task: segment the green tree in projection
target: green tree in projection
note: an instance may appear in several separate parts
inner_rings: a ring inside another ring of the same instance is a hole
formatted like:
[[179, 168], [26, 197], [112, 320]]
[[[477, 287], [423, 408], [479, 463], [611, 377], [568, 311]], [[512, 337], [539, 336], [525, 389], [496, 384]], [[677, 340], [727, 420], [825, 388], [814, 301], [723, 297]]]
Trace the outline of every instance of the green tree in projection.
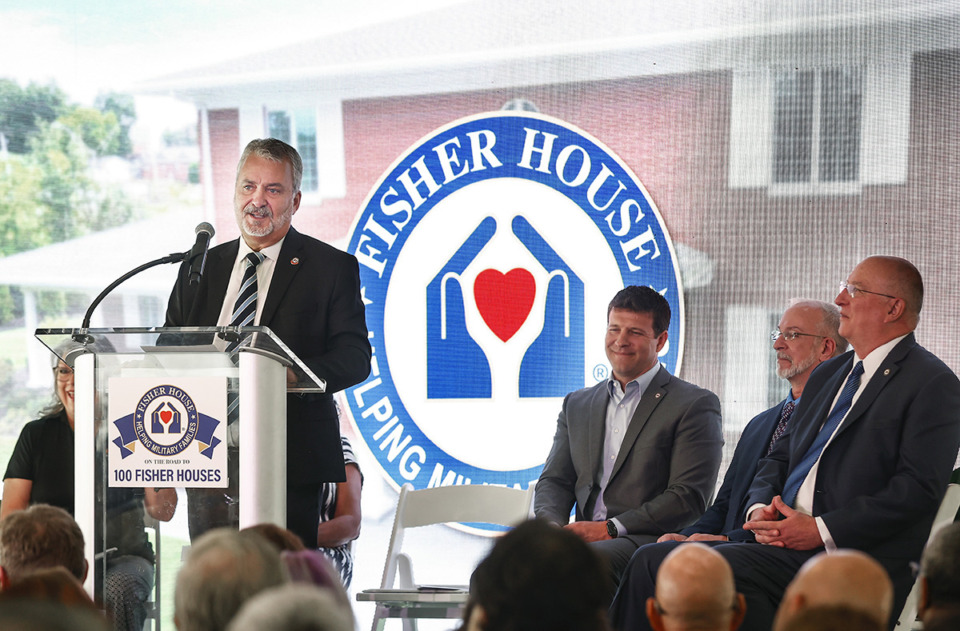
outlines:
[[133, 151], [133, 145], [129, 135], [130, 129], [136, 120], [135, 104], [132, 96], [114, 92], [98, 95], [95, 102], [95, 107], [105, 116], [113, 115], [119, 128], [112, 138], [112, 143], [105, 154], [99, 155], [113, 155], [125, 157], [130, 156]]
[[121, 143], [121, 135], [123, 131], [118, 122], [116, 115], [111, 112], [103, 112], [94, 108], [82, 107], [77, 107], [58, 119], [60, 123], [73, 130], [80, 136], [84, 144], [98, 156], [117, 155], [117, 149]]
[[39, 124], [52, 122], [68, 110], [65, 93], [54, 85], [42, 86], [31, 82], [26, 88], [21, 88], [17, 82], [9, 79], [0, 79], [0, 149], [4, 146], [11, 154], [26, 154], [29, 149], [28, 142], [30, 137], [37, 132]]
[[0, 256], [6, 256], [123, 224], [133, 218], [132, 206], [119, 188], [105, 188], [91, 177], [90, 165], [95, 158], [106, 156], [127, 156], [133, 151], [128, 131], [135, 119], [133, 100], [129, 95], [113, 93], [99, 96], [95, 107], [82, 107], [68, 102], [63, 92], [57, 87], [31, 84], [24, 88], [9, 79], [0, 79], [0, 149], [7, 147], [6, 155], [0, 150]]
[[21, 156], [10, 155], [6, 160], [0, 158], [0, 256], [7, 256], [16, 252], [50, 243], [49, 232], [44, 224], [46, 208], [42, 206], [38, 194], [41, 189], [42, 172], [37, 166], [30, 164]]
[[50, 124], [41, 124], [39, 132], [31, 139], [31, 149], [28, 162], [37, 168], [41, 175], [40, 187], [37, 191], [45, 228], [49, 233], [49, 242], [58, 242], [125, 223], [133, 216], [132, 207], [119, 190], [104, 190], [89, 176], [88, 167], [92, 151], [85, 142], [83, 136], [70, 126], [59, 120]]

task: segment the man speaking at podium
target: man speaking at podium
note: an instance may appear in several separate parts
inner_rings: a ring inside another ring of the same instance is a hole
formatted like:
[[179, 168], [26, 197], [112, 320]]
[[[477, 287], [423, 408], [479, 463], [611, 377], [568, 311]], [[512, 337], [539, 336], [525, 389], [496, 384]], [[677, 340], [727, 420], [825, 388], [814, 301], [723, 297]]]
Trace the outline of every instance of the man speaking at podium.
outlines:
[[[233, 204], [242, 237], [209, 250], [200, 283], [191, 284], [189, 260], [182, 265], [168, 304], [165, 326], [204, 326], [259, 325], [268, 327], [327, 384], [326, 394], [287, 395], [287, 528], [299, 535], [307, 547], [316, 547], [320, 484], [345, 480], [338, 416], [332, 394], [362, 381], [369, 375], [371, 354], [360, 291], [358, 261], [351, 255], [294, 230], [290, 223], [301, 202], [302, 160], [294, 147], [273, 138], [252, 140], [243, 151], [238, 164]], [[237, 474], [237, 451], [229, 452], [230, 485], [228, 489], [191, 489], [189, 512], [191, 538], [210, 528], [236, 522]]]

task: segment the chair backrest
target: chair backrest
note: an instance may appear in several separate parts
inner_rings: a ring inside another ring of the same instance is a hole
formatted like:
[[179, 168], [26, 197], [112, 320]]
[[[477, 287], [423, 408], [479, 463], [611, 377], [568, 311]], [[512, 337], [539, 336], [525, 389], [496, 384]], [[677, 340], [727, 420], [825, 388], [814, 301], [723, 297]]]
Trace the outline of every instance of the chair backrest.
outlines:
[[[513, 526], [530, 518], [534, 490], [533, 484], [526, 490], [488, 485], [454, 485], [415, 490], [408, 483], [401, 488], [380, 589], [393, 589], [405, 529], [453, 522], [494, 524], [504, 526]], [[400, 588], [414, 588], [412, 584], [404, 584], [412, 578], [402, 577]]]

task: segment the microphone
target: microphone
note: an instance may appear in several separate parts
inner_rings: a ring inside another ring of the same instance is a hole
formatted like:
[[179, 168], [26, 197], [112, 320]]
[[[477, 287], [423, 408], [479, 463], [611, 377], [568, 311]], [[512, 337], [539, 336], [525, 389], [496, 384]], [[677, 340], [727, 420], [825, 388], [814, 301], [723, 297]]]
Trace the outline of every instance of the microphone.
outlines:
[[206, 222], [202, 222], [195, 228], [196, 238], [196, 242], [188, 255], [189, 259], [189, 266], [188, 277], [190, 286], [199, 284], [204, 269], [206, 257], [209, 246], [210, 239], [214, 235], [215, 231], [212, 225]]

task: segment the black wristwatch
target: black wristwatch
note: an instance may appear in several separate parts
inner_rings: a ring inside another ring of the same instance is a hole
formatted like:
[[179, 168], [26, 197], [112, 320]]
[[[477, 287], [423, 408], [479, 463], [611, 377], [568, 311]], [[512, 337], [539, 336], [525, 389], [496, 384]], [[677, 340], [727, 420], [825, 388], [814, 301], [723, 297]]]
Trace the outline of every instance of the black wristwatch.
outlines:
[[606, 527], [608, 535], [612, 538], [618, 538], [619, 532], [617, 528], [615, 523], [611, 520], [606, 520]]

